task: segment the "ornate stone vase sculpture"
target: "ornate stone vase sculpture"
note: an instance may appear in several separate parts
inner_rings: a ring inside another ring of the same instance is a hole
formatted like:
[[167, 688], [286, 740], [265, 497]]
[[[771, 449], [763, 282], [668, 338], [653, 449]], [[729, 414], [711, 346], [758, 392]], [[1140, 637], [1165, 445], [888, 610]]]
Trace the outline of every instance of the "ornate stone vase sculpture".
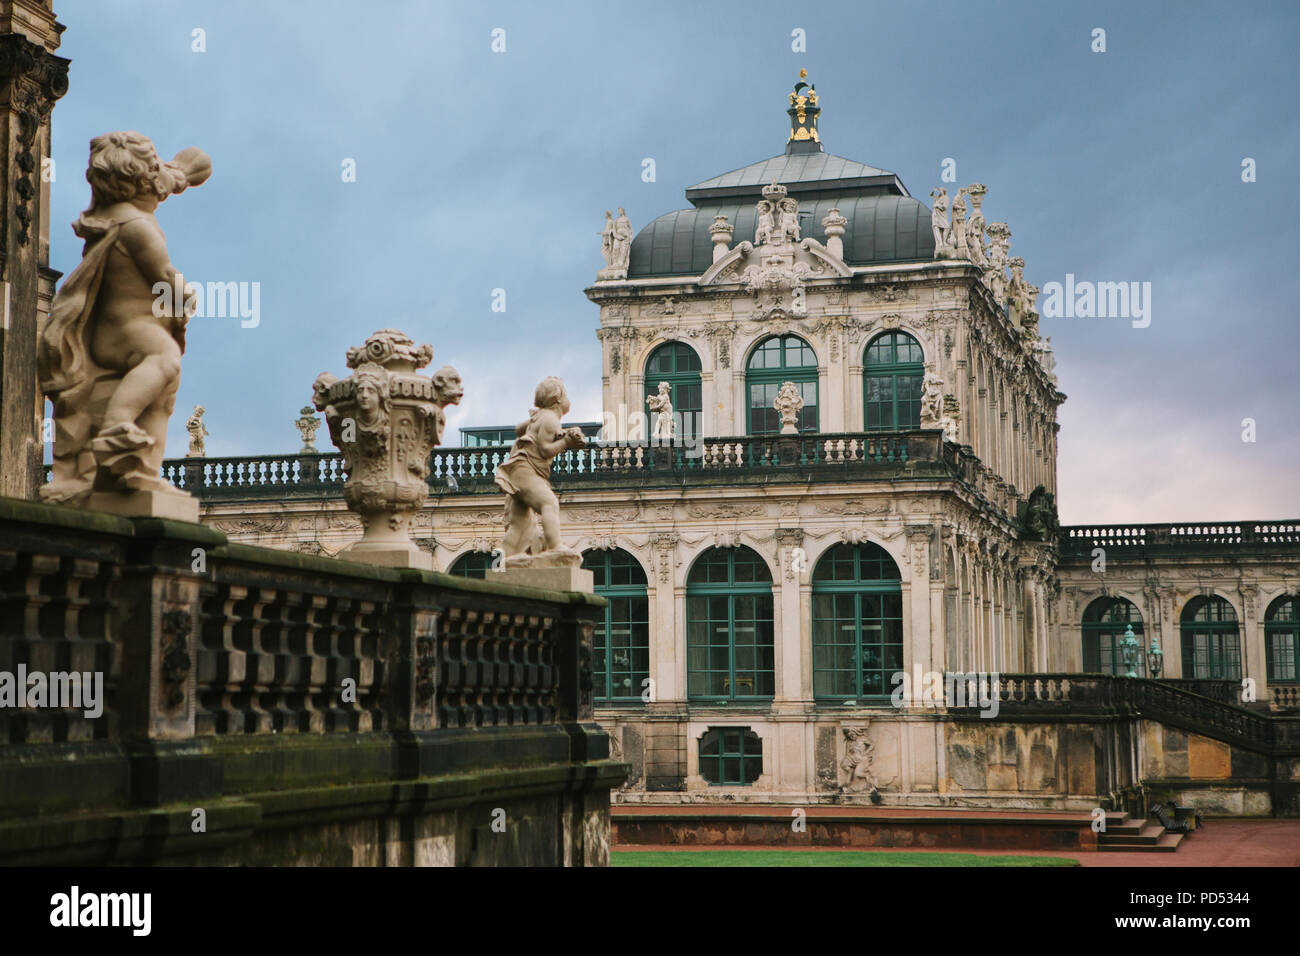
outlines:
[[797, 435], [799, 432], [797, 423], [799, 414], [804, 405], [804, 400], [795, 382], [787, 381], [782, 384], [774, 401], [774, 406], [780, 417], [781, 424], [780, 435]]
[[388, 329], [374, 332], [361, 347], [348, 349], [345, 364], [355, 372], [342, 380], [325, 371], [313, 384], [313, 406], [324, 413], [331, 440], [344, 456], [348, 477], [344, 490], [345, 503], [362, 519], [364, 536], [338, 555], [349, 560], [388, 566], [433, 569], [433, 558], [409, 538], [410, 518], [427, 502], [428, 457], [442, 438], [446, 405], [459, 403], [463, 393], [459, 373], [447, 366], [429, 379], [415, 373], [430, 362], [434, 351], [429, 344], [418, 346], [400, 330]]
[[309, 405], [300, 409], [300, 417], [294, 423], [303, 440], [303, 445], [298, 454], [317, 454], [318, 452], [314, 444], [316, 434], [320, 425], [320, 420], [314, 416], [314, 408]]
[[647, 396], [646, 402], [651, 411], [655, 413], [655, 418], [652, 433], [652, 439], [670, 439], [674, 437], [675, 431], [675, 423], [673, 417], [673, 408], [671, 400], [670, 383], [661, 381], [658, 386], [658, 395]]
[[198, 521], [198, 502], [160, 478], [167, 428], [178, 390], [187, 319], [193, 312], [193, 290], [170, 261], [164, 235], [153, 213], [165, 198], [205, 182], [212, 172], [209, 158], [197, 148], [184, 149], [169, 162], [161, 161], [151, 141], [139, 133], [121, 130], [92, 139], [87, 175], [92, 202], [71, 227], [85, 242], [82, 260], [53, 298], [50, 317], [39, 334], [37, 364], [40, 387], [53, 404], [55, 432], [52, 481], [40, 490], [42, 500], [121, 514]]
[[566, 590], [591, 590], [591, 572], [581, 570], [581, 553], [562, 544], [559, 501], [550, 483], [551, 466], [554, 458], [563, 450], [584, 447], [588, 442], [579, 427], [562, 428], [560, 423], [571, 407], [563, 382], [552, 375], [538, 384], [528, 418], [516, 426], [516, 439], [506, 460], [495, 471], [495, 482], [506, 495], [504, 514], [505, 533], [503, 543], [505, 570], [516, 582]]
[[205, 413], [206, 409], [200, 405], [196, 405], [191, 415], [186, 422], [186, 429], [190, 437], [189, 445], [187, 453], [188, 457], [201, 457], [205, 455], [205, 447], [204, 438], [210, 435], [201, 418]]

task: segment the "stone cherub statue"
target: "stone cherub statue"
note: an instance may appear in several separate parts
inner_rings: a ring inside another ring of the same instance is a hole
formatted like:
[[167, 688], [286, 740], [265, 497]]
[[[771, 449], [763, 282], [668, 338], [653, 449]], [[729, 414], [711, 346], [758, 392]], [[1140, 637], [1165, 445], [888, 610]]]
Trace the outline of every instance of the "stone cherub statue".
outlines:
[[200, 405], [196, 405], [192, 413], [186, 421], [186, 429], [190, 437], [189, 445], [187, 453], [189, 457], [201, 457], [205, 455], [205, 449], [204, 438], [210, 435], [203, 422], [202, 417], [207, 409]]
[[794, 382], [788, 381], [782, 384], [773, 403], [780, 417], [781, 425], [780, 434], [798, 434], [798, 417], [804, 405], [804, 400], [798, 387]]
[[315, 454], [319, 452], [314, 445], [315, 437], [320, 425], [320, 420], [314, 416], [315, 409], [309, 405], [300, 409], [300, 416], [294, 423], [303, 440], [303, 445], [298, 454]]
[[675, 427], [673, 416], [673, 406], [671, 400], [670, 383], [661, 381], [658, 385], [658, 394], [647, 396], [646, 401], [651, 411], [656, 413], [652, 431], [652, 438], [658, 439], [665, 438], [670, 439], [674, 437]]
[[944, 410], [942, 389], [944, 382], [933, 366], [927, 366], [924, 371], [920, 404], [920, 423], [922, 427], [937, 427], [944, 416]]
[[168, 420], [174, 408], [193, 290], [172, 263], [154, 210], [169, 196], [206, 182], [212, 172], [209, 157], [197, 148], [184, 149], [168, 162], [161, 161], [151, 140], [135, 131], [118, 131], [92, 139], [86, 178], [91, 186], [91, 204], [72, 226], [85, 243], [82, 260], [57, 292], [38, 343], [37, 367], [40, 386], [54, 406], [55, 437], [52, 481], [40, 491], [43, 500], [130, 514], [146, 514], [197, 520], [197, 502], [160, 479]]
[[798, 242], [801, 238], [801, 231], [798, 219], [798, 201], [791, 197], [780, 200], [779, 240], [789, 242]]
[[774, 204], [770, 201], [765, 199], [759, 201], [756, 205], [757, 215], [754, 244], [761, 245], [772, 241], [776, 230], [776, 223], [774, 215]]
[[[515, 441], [506, 460], [495, 471], [495, 482], [506, 494], [504, 517], [506, 531], [503, 542], [506, 567], [579, 567], [582, 554], [561, 544], [559, 502], [549, 482], [552, 461], [561, 451], [586, 446], [586, 439], [579, 427], [561, 428], [562, 417], [569, 412], [571, 405], [562, 381], [553, 375], [543, 380], [535, 389], [534, 406], [528, 418], [517, 426]], [[534, 529], [534, 515], [541, 523], [541, 534], [536, 536]]]

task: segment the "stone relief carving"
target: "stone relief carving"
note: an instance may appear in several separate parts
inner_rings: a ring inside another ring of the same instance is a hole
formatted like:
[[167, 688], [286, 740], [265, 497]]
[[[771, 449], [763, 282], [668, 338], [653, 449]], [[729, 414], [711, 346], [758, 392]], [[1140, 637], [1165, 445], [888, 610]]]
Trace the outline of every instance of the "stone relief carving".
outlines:
[[675, 566], [674, 555], [678, 539], [678, 534], [670, 532], [651, 533], [650, 544], [654, 554], [660, 582], [665, 584], [671, 582], [673, 570]]
[[841, 791], [847, 793], [858, 793], [865, 792], [877, 796], [878, 790], [873, 767], [873, 745], [869, 737], [869, 724], [861, 727], [842, 727], [846, 750], [845, 755], [840, 762], [840, 769], [846, 773], [848, 779], [841, 787]]
[[758, 503], [733, 503], [729, 502], [707, 503], [692, 502], [687, 504], [686, 508], [688, 515], [694, 518], [707, 518], [730, 519], [749, 517], [762, 513], [762, 506]]

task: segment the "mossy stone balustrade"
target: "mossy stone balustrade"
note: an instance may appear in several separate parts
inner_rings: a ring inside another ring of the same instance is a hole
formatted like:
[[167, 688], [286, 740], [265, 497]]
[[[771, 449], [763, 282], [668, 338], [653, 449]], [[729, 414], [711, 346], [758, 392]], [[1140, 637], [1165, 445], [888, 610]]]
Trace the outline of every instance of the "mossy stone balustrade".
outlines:
[[416, 570], [397, 570], [228, 543], [224, 535], [207, 527], [158, 519], [130, 519], [0, 498], [0, 672], [102, 672], [106, 699], [97, 717], [70, 706], [0, 707], [0, 863], [272, 863], [415, 864], [516, 863], [602, 865], [608, 861], [608, 792], [625, 778], [627, 766], [609, 759], [608, 739], [592, 719], [591, 676], [592, 633], [605, 601], [591, 594], [547, 591]]

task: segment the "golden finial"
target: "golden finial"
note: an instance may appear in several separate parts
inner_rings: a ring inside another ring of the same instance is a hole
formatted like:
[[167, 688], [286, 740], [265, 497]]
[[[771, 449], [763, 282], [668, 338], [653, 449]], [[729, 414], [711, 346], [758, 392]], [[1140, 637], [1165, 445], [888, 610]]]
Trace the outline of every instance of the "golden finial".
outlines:
[[808, 74], [806, 69], [801, 69], [799, 73], [800, 79], [806, 79]]

